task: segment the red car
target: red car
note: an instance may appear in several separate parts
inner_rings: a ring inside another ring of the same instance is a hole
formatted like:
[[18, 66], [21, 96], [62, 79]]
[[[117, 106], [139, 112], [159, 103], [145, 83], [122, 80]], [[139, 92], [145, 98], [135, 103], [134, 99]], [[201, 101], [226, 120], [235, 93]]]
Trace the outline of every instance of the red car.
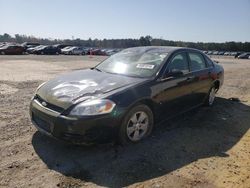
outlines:
[[90, 55], [103, 55], [103, 56], [107, 55], [105, 52], [99, 49], [95, 49], [90, 51]]
[[0, 54], [3, 55], [20, 55], [24, 53], [25, 51], [24, 47], [17, 45], [4, 45], [6, 46], [2, 46], [0, 49]]

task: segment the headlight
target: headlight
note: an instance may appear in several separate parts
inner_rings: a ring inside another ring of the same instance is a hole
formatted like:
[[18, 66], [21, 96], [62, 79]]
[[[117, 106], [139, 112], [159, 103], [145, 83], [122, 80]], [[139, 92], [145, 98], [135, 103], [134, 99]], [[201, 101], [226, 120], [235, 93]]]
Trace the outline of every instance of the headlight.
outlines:
[[115, 107], [115, 103], [107, 99], [96, 99], [94, 100], [83, 102], [77, 105], [71, 110], [70, 115], [77, 116], [91, 115], [95, 115], [106, 114], [112, 112], [113, 108]]

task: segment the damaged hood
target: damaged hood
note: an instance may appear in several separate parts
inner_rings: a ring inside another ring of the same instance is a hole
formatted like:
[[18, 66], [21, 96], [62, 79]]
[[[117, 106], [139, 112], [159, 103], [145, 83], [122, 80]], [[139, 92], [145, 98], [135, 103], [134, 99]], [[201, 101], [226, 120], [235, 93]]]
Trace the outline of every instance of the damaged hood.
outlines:
[[49, 103], [60, 107], [66, 109], [74, 103], [79, 100], [85, 100], [89, 99], [93, 97], [100, 97], [104, 94], [127, 86], [136, 84], [145, 80], [140, 78], [129, 77], [101, 72], [95, 70], [87, 69], [73, 72], [69, 74], [64, 75], [51, 80], [45, 83], [42, 87], [38, 89], [36, 94], [40, 96], [41, 98]]

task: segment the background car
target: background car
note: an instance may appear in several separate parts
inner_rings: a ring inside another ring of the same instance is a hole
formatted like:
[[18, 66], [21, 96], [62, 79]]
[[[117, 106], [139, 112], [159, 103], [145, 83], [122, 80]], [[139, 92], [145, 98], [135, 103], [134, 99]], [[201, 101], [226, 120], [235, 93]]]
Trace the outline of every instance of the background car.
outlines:
[[40, 55], [38, 54], [43, 55], [57, 55], [61, 53], [61, 50], [59, 48], [52, 46], [41, 46], [41, 47], [34, 49], [32, 53], [35, 54]]
[[1, 42], [3, 43], [0, 43], [0, 48], [6, 45], [7, 45], [9, 44], [5, 42]]
[[3, 55], [19, 55], [24, 54], [25, 50], [24, 47], [23, 47], [19, 45], [5, 45], [1, 47], [0, 50], [0, 54]]
[[23, 46], [25, 50], [29, 48], [35, 47], [41, 45], [39, 43], [33, 42], [25, 42], [20, 45]]
[[32, 53], [37, 49], [44, 47], [46, 45], [40, 45], [38, 46], [30, 47], [26, 49], [26, 53], [30, 54], [34, 54]]
[[71, 46], [67, 46], [61, 49], [61, 54], [65, 54], [73, 47]]
[[243, 53], [241, 54], [236, 58], [241, 59], [248, 59], [250, 55], [250, 53]]
[[108, 54], [104, 53], [106, 52], [100, 49], [93, 49], [89, 51], [90, 55], [103, 55], [104, 56]]
[[234, 58], [239, 58], [237, 57], [243, 53], [244, 52], [237, 52], [235, 53], [234, 54]]
[[62, 54], [69, 55], [83, 55], [87, 54], [87, 50], [85, 48], [81, 47], [74, 46], [72, 47], [67, 47], [62, 49], [61, 52]]
[[64, 44], [56, 44], [52, 46], [60, 49], [61, 49], [61, 50], [67, 47], [72, 47], [72, 45]]
[[220, 51], [219, 50], [218, 55], [224, 55], [226, 53], [224, 51]]

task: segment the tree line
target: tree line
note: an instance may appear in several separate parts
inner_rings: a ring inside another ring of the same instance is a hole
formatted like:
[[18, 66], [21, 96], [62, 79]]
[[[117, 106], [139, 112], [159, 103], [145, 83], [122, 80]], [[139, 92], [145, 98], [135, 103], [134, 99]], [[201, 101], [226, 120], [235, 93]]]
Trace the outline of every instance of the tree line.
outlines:
[[88, 40], [84, 40], [79, 38], [73, 39], [55, 39], [39, 38], [32, 36], [21, 35], [17, 34], [14, 37], [6, 33], [0, 36], [0, 42], [12, 42], [16, 43], [31, 42], [36, 42], [40, 44], [48, 45], [59, 44], [63, 44], [81, 46], [87, 47], [110, 48], [124, 48], [140, 46], [174, 46], [187, 47], [194, 48], [202, 50], [206, 50], [229, 51], [243, 51], [250, 52], [250, 42], [233, 42], [235, 41], [221, 43], [209, 42], [188, 42], [180, 41], [166, 40], [157, 38], [153, 38], [150, 36], [143, 36], [138, 39], [130, 39], [132, 38], [124, 39], [104, 39], [102, 40], [89, 38]]

